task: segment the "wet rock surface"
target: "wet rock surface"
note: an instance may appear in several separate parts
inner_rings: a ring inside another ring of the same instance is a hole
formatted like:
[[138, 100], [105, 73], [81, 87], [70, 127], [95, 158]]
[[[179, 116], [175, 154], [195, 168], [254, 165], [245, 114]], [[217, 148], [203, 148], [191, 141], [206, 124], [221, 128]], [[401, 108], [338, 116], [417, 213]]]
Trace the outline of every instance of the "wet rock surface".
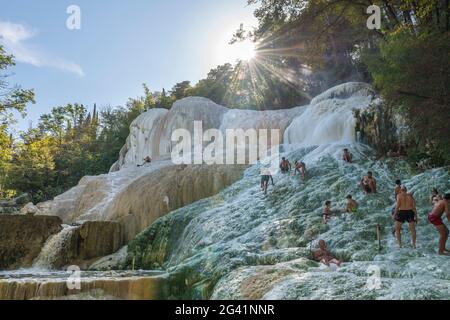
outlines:
[[48, 238], [62, 230], [61, 224], [62, 222], [59, 217], [38, 217], [18, 215], [4, 215], [0, 217], [0, 269], [15, 269], [23, 267], [30, 267], [33, 261], [39, 254]]
[[89, 221], [77, 226], [67, 226], [59, 233], [51, 237], [46, 243], [41, 252], [34, 262], [33, 266], [37, 268], [46, 269], [61, 269], [70, 265], [76, 265], [85, 270], [95, 259], [114, 253], [122, 247], [124, 241], [122, 225], [116, 222], [104, 221]]

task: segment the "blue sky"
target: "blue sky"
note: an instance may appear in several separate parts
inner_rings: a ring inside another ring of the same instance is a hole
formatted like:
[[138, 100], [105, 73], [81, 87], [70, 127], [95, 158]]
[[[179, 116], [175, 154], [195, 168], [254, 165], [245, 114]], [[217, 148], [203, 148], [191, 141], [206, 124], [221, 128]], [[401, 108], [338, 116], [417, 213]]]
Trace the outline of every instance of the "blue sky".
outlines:
[[[95, 101], [98, 106], [113, 105], [123, 105], [129, 97], [135, 97], [142, 93], [142, 83], [146, 83], [154, 90], [169, 89], [177, 82], [188, 80], [194, 83], [205, 76], [212, 67], [225, 62], [233, 62], [231, 56], [226, 54], [229, 39], [242, 22], [246, 26], [256, 26], [256, 21], [253, 15], [254, 7], [248, 7], [245, 0], [94, 0], [39, 0], [0, 0], [0, 41], [9, 51], [17, 56], [17, 65], [13, 69], [12, 82], [19, 83], [25, 88], [35, 88], [37, 104], [29, 106], [28, 116], [24, 119], [19, 118], [18, 129], [26, 129], [31, 121], [35, 124], [41, 114], [48, 112], [52, 107], [77, 102], [91, 107]], [[66, 26], [66, 21], [69, 16], [66, 12], [68, 5], [78, 5], [81, 10], [81, 30], [69, 30]]]

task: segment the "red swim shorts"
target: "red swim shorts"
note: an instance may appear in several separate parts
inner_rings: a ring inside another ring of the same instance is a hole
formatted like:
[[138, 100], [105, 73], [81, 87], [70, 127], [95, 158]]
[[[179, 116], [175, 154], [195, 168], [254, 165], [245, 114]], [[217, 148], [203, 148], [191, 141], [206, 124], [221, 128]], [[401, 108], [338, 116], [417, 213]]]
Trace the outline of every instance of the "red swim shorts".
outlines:
[[431, 212], [428, 216], [428, 221], [432, 224], [436, 226], [444, 225], [443, 224], [443, 222], [441, 217], [438, 217], [436, 216], [432, 213]]

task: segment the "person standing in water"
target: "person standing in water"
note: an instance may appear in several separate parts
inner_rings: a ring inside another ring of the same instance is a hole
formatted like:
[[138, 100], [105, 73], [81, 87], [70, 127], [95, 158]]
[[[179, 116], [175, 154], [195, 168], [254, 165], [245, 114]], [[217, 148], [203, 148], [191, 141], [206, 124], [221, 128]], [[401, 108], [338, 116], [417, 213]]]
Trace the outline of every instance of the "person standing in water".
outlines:
[[344, 161], [348, 163], [352, 163], [352, 155], [346, 147], [343, 151], [343, 158], [342, 156], [343, 161]]
[[328, 249], [324, 240], [319, 240], [319, 249], [313, 252], [313, 256], [314, 260], [327, 266], [330, 266], [330, 264], [334, 264], [338, 266], [339, 267], [342, 263], [343, 261], [338, 259], [334, 257]]
[[446, 249], [446, 244], [449, 235], [449, 231], [445, 224], [443, 223], [442, 216], [445, 212], [447, 220], [450, 222], [450, 210], [449, 210], [450, 192], [444, 196], [443, 200], [440, 200], [434, 207], [432, 211], [428, 216], [428, 221], [435, 226], [436, 230], [440, 233], [439, 246], [439, 250], [438, 255], [450, 255], [450, 250]]
[[325, 206], [323, 210], [323, 220], [324, 224], [327, 224], [333, 215], [333, 213], [331, 209], [331, 201], [326, 201], [325, 204]]
[[430, 199], [430, 203], [434, 205], [437, 199], [439, 202], [439, 193], [437, 189], [438, 188], [434, 188], [433, 187], [432, 192]]
[[269, 181], [271, 180], [273, 186], [274, 184], [273, 178], [269, 169], [265, 169], [262, 171], [261, 178], [261, 188], [266, 194], [268, 189]]
[[282, 173], [287, 173], [291, 171], [292, 169], [291, 163], [284, 157], [283, 157], [281, 162], [280, 165], [280, 169]]
[[298, 172], [300, 176], [304, 179], [305, 179], [306, 173], [306, 165], [305, 163], [300, 161], [296, 161], [295, 164], [295, 170], [294, 175]]
[[403, 223], [408, 222], [412, 238], [412, 245], [415, 250], [416, 248], [416, 225], [418, 221], [415, 198], [411, 194], [407, 193], [407, 187], [403, 186], [400, 193], [397, 197], [397, 202], [395, 210], [395, 218], [396, 236], [399, 246], [402, 247], [401, 234], [401, 230]]
[[358, 208], [358, 203], [354, 200], [353, 199], [351, 195], [348, 195], [346, 198], [347, 202], [346, 203], [346, 207], [345, 212], [348, 213], [356, 213]]
[[360, 185], [363, 191], [367, 194], [373, 193], [377, 193], [377, 184], [376, 180], [373, 176], [372, 170], [367, 173], [367, 176], [364, 176], [361, 180]]

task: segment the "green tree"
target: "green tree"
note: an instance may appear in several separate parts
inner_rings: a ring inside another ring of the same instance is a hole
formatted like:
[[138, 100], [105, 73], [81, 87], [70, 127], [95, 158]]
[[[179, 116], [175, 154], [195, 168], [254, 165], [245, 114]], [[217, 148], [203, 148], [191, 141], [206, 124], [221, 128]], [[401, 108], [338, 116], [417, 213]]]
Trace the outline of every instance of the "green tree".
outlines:
[[191, 87], [191, 85], [190, 81], [185, 81], [175, 84], [171, 91], [171, 94], [173, 98], [173, 100], [178, 100], [186, 97]]
[[6, 71], [8, 68], [15, 65], [14, 59], [12, 55], [7, 55], [2, 46], [0, 46], [0, 121], [4, 121], [8, 111], [11, 110], [16, 110], [24, 114], [27, 103], [32, 102], [34, 103], [34, 90], [26, 90], [17, 85], [12, 85], [7, 81], [8, 75]]

